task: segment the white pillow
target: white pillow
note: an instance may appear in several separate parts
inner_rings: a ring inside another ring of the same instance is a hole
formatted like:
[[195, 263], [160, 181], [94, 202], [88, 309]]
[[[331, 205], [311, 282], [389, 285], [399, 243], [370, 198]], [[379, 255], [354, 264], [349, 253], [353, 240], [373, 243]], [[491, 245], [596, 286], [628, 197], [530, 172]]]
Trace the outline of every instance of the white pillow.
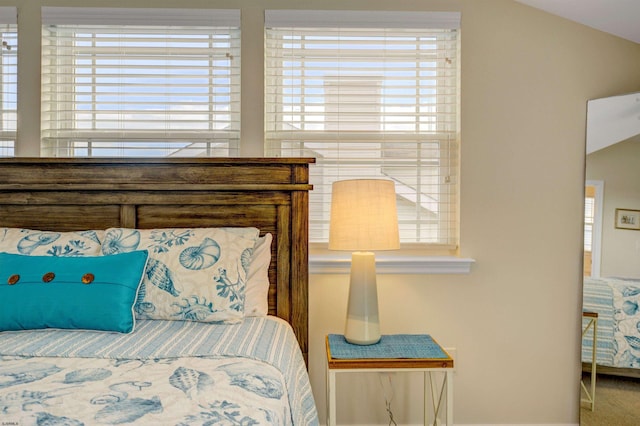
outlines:
[[269, 278], [268, 273], [271, 260], [271, 251], [272, 235], [268, 233], [258, 239], [253, 250], [251, 262], [249, 268], [245, 290], [245, 303], [244, 312], [245, 316], [266, 316], [268, 313], [268, 302]]
[[16, 228], [0, 228], [0, 252], [16, 254], [29, 255], [69, 257], [82, 256], [97, 256], [101, 254], [101, 241], [104, 235], [104, 231], [100, 230], [95, 231], [91, 230], [71, 232], [62, 232], [46, 231]]

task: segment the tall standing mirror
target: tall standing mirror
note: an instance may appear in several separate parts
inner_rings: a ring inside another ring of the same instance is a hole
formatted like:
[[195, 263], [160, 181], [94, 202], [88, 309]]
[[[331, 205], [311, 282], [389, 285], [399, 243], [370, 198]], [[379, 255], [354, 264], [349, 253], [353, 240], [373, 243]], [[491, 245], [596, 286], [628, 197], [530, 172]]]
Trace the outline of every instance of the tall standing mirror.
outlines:
[[[605, 420], [623, 419], [609, 424], [640, 424], [640, 404], [636, 403], [640, 395], [640, 92], [592, 100], [587, 104], [587, 141], [585, 201], [584, 276], [583, 285], [583, 335], [582, 352], [583, 372], [581, 403], [581, 424], [585, 426], [601, 424]], [[594, 346], [596, 350], [594, 364], [592, 360]], [[590, 374], [593, 367], [598, 375]]]

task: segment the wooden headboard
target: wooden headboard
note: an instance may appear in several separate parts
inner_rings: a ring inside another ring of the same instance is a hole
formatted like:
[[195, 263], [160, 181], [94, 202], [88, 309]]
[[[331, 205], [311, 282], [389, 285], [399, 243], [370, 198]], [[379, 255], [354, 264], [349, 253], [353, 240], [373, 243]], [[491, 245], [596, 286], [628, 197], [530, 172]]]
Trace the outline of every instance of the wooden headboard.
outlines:
[[146, 159], [122, 158], [115, 159], [25, 158], [0, 158], [0, 227], [17, 227], [33, 229], [65, 231], [122, 227], [146, 229], [168, 227], [240, 227], [253, 226], [261, 229], [261, 234], [273, 233], [272, 260], [270, 270], [269, 313], [284, 319], [293, 326], [306, 361], [308, 350], [308, 191], [312, 188], [308, 181], [308, 167], [315, 159], [303, 158], [195, 158]]

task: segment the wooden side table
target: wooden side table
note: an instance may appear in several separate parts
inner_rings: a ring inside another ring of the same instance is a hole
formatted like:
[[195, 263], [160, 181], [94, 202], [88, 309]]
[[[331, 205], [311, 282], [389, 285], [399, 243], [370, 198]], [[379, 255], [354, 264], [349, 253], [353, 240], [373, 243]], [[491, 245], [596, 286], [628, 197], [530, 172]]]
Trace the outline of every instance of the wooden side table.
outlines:
[[[448, 353], [434, 340], [428, 335], [383, 335], [379, 343], [367, 346], [353, 345], [346, 342], [343, 335], [331, 334], [326, 337], [327, 367], [326, 371], [327, 389], [327, 426], [336, 426], [336, 374], [342, 373], [386, 372], [409, 371], [422, 372], [424, 376], [424, 426], [428, 425], [431, 418], [434, 424], [441, 424], [453, 425], [453, 383], [454, 361]], [[440, 419], [443, 398], [445, 403], [446, 423], [442, 423]], [[432, 374], [441, 373], [444, 377], [440, 384], [434, 382]], [[432, 418], [430, 416], [428, 395], [431, 395]]]
[[593, 312], [583, 311], [582, 315], [583, 319], [587, 319], [586, 325], [583, 326], [582, 336], [583, 338], [591, 328], [593, 335], [592, 341], [591, 370], [591, 377], [590, 390], [586, 387], [583, 380], [581, 380], [581, 386], [587, 398], [583, 398], [580, 400], [589, 403], [592, 412], [595, 408], [595, 398], [596, 376], [597, 332], [598, 312]]

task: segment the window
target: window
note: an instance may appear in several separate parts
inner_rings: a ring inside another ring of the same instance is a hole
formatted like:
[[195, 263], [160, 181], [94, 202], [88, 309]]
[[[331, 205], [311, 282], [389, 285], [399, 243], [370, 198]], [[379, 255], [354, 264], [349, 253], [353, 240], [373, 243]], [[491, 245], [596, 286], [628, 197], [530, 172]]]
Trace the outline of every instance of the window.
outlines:
[[15, 151], [17, 114], [17, 42], [16, 9], [12, 7], [0, 7], [0, 114], [0, 157], [9, 156], [13, 156]]
[[584, 224], [585, 224], [584, 235], [584, 252], [592, 252], [592, 239], [594, 222], [595, 212], [595, 188], [592, 186], [586, 186]]
[[310, 176], [315, 189], [311, 194], [310, 238], [312, 242], [327, 242], [331, 189], [331, 184], [337, 180], [357, 178], [380, 178], [393, 180], [396, 186], [401, 242], [406, 243], [427, 243], [455, 247], [458, 242], [458, 35], [459, 13], [429, 13], [293, 11], [266, 12], [265, 85], [266, 154], [274, 156], [309, 156], [318, 158]]
[[592, 181], [590, 180], [586, 182], [585, 191], [584, 233], [584, 260], [583, 264], [584, 270], [584, 275], [596, 278], [600, 277], [601, 250], [604, 189], [604, 181]]
[[73, 8], [44, 7], [43, 12], [42, 70], [42, 156], [228, 156], [237, 154], [240, 129], [240, 49], [239, 10]]

